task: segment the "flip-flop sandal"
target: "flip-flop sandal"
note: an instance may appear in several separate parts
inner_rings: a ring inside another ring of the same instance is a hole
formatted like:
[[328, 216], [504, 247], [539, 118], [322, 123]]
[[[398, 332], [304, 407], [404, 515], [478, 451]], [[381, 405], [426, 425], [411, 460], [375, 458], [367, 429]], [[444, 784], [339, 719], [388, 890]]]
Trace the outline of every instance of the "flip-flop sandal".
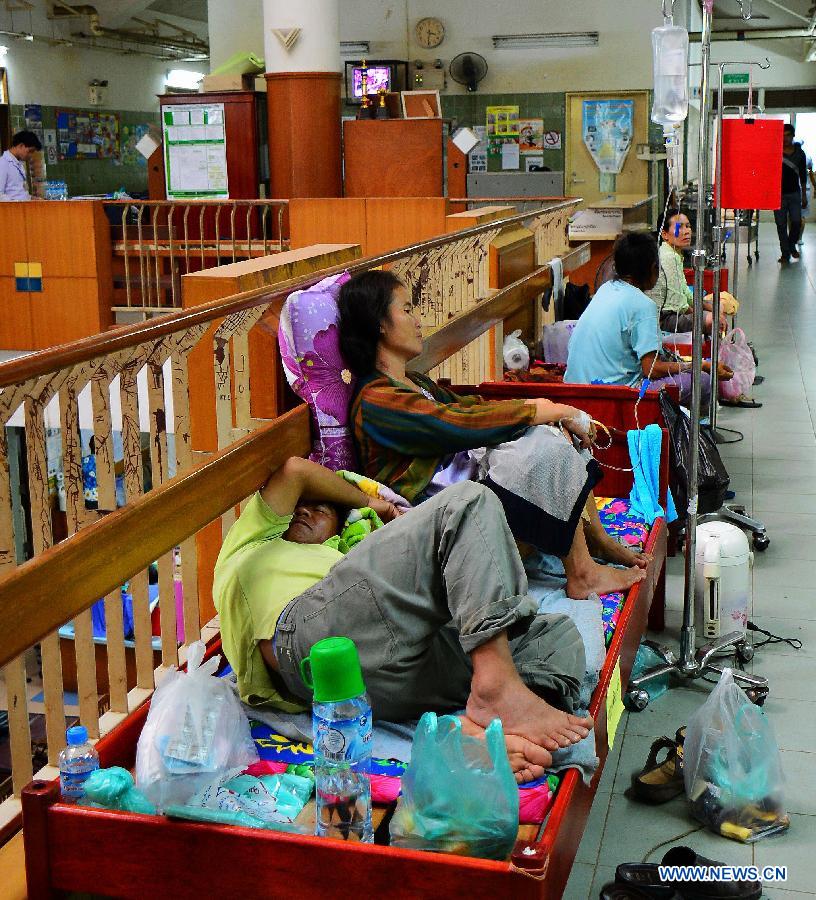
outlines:
[[[645, 765], [641, 771], [633, 774], [631, 780], [631, 786], [627, 794], [631, 799], [650, 804], [662, 804], [681, 794], [685, 790], [682, 766], [682, 744], [678, 745], [678, 741], [664, 736], [653, 742]], [[668, 751], [665, 757], [658, 763], [658, 755], [662, 749]]]
[[681, 896], [672, 889], [667, 892], [664, 888], [658, 887], [656, 892], [616, 882], [609, 882], [602, 887], [599, 896], [601, 900], [648, 900], [648, 898], [662, 898], [662, 900], [682, 900]]
[[741, 398], [735, 399], [720, 399], [719, 401], [720, 405], [742, 408], [762, 408], [763, 404], [760, 402], [747, 398]]

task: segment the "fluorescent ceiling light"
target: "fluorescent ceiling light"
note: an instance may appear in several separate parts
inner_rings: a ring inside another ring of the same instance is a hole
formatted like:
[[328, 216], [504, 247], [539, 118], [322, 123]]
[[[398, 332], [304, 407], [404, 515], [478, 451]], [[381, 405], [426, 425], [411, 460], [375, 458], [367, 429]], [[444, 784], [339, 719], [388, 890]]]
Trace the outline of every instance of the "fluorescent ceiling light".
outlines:
[[0, 59], [4, 58], [7, 55], [8, 51], [8, 47], [3, 45], [0, 45]]
[[342, 55], [367, 55], [370, 51], [370, 41], [340, 41], [340, 50]]
[[494, 35], [492, 38], [494, 49], [523, 49], [585, 47], [595, 46], [599, 45], [599, 32], [572, 32], [570, 33], [541, 33], [506, 35]]
[[165, 80], [165, 86], [178, 89], [196, 89], [204, 77], [203, 73], [186, 70], [175, 69], [168, 71]]

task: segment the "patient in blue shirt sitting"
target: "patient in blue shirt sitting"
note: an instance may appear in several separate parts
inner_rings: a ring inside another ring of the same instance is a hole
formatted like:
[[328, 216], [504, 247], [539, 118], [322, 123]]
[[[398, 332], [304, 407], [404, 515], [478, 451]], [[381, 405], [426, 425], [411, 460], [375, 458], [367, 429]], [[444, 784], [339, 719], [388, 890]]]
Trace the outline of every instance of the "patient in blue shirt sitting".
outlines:
[[[660, 359], [661, 339], [657, 307], [645, 293], [655, 286], [659, 272], [658, 249], [655, 239], [647, 233], [624, 233], [616, 242], [614, 248], [615, 277], [601, 286], [576, 325], [570, 340], [565, 383], [599, 383], [639, 387], [644, 379], [649, 379], [652, 389], [671, 383], [676, 384], [680, 390], [681, 402], [688, 405], [691, 397], [691, 380], [690, 364]], [[710, 392], [710, 363], [704, 363], [701, 408], [706, 409]], [[719, 379], [726, 380], [734, 374], [727, 367], [719, 365]]]

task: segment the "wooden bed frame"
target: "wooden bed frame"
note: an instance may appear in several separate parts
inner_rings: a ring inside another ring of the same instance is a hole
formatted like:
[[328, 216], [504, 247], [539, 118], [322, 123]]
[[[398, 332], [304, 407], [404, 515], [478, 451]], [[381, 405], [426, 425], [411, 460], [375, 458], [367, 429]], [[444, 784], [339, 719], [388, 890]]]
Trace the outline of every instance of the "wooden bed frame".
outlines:
[[[58, 782], [33, 781], [22, 793], [27, 880], [30, 900], [76, 891], [137, 898], [184, 898], [216, 893], [225, 896], [268, 896], [275, 884], [291, 898], [314, 896], [320, 879], [329, 879], [333, 897], [356, 899], [361, 893], [405, 897], [440, 895], [495, 899], [499, 896], [553, 900], [562, 896], [607, 756], [607, 692], [618, 671], [625, 687], [652, 605], [662, 608], [667, 535], [665, 520], [659, 518], [652, 526], [645, 549], [655, 556], [644, 581], [630, 589], [590, 705], [600, 765], [588, 788], [574, 769], [564, 775], [548, 818], [535, 841], [518, 842], [508, 863], [366, 845], [350, 845], [311, 837], [217, 825], [184, 822], [158, 817], [79, 807], [59, 801]], [[266, 467], [273, 469], [292, 453], [303, 453], [309, 438], [304, 406], [283, 416], [261, 440], [243, 441], [204, 464], [207, 469], [229, 453], [240, 477], [232, 489], [236, 496], [250, 483], [266, 449]], [[481, 385], [478, 392], [492, 396], [548, 396], [579, 404], [613, 428], [626, 425], [632, 409], [632, 391], [585, 385]], [[96, 744], [103, 766], [134, 767], [137, 741], [150, 706], [146, 703]], [[143, 499], [158, 511], [184, 495], [183, 488], [170, 481]], [[611, 471], [601, 494], [627, 496], [632, 476]], [[638, 408], [641, 425], [653, 420], [656, 401], [646, 402]], [[622, 437], [616, 433], [615, 452], [619, 454]], [[111, 523], [111, 529], [127, 527], [121, 521]], [[660, 477], [665, 490], [665, 465]]]

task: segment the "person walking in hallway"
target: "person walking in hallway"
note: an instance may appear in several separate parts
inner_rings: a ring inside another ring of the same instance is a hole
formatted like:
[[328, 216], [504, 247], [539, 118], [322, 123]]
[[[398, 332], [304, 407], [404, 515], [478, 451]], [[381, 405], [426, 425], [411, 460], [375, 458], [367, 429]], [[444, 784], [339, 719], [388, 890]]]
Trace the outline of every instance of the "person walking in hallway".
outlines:
[[781, 206], [774, 213], [780, 247], [779, 263], [786, 264], [790, 262], [791, 257], [799, 258], [800, 254], [797, 246], [802, 223], [802, 210], [807, 207], [807, 195], [806, 191], [807, 177], [806, 157], [800, 145], [794, 142], [795, 130], [792, 125], [785, 124], [783, 134], [783, 148], [781, 182]]

